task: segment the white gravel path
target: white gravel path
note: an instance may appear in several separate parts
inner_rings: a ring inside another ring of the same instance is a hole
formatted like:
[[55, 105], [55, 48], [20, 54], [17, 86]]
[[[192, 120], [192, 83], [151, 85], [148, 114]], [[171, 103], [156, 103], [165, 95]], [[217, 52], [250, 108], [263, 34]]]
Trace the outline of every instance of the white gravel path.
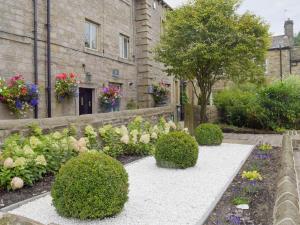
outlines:
[[103, 220], [85, 221], [81, 221], [63, 218], [57, 215], [54, 208], [51, 204], [51, 198], [49, 195], [36, 200], [11, 211], [11, 213], [22, 215], [46, 224], [53, 222], [62, 225], [150, 225], [187, 225], [202, 224], [235, 176], [253, 148], [253, 145], [223, 144], [221, 146], [215, 147], [200, 147], [199, 159], [197, 165], [193, 168], [182, 170], [163, 169], [156, 167], [154, 158], [149, 157], [130, 164], [126, 166], [129, 176], [130, 189], [129, 194], [129, 200], [126, 204], [124, 210], [116, 217]]

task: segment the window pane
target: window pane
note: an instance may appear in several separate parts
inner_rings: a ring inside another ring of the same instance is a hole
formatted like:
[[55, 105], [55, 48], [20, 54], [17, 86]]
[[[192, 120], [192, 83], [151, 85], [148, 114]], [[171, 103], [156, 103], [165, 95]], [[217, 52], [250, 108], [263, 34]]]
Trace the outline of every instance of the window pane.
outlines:
[[90, 27], [88, 22], [86, 22], [85, 25], [85, 47], [88, 47], [89, 49], [90, 45], [90, 28], [88, 27]]
[[123, 47], [124, 49], [123, 44], [123, 37], [121, 34], [119, 37], [119, 49], [120, 57], [124, 58], [122, 57], [124, 57], [123, 54], [124, 56], [123, 51]]
[[128, 38], [124, 37], [124, 58], [128, 58]]
[[96, 49], [97, 49], [97, 26], [95, 24], [91, 24], [90, 27], [91, 27], [90, 31], [91, 29], [91, 35], [90, 33], [91, 37], [91, 48]]

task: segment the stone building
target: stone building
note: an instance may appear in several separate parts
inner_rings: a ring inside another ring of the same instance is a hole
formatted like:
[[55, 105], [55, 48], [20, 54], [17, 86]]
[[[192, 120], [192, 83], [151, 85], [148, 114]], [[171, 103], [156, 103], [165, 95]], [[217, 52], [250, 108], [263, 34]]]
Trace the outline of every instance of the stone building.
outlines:
[[[0, 0], [0, 77], [9, 78], [15, 74], [22, 74], [27, 81], [38, 82], [40, 93], [40, 101], [38, 108], [38, 118], [78, 115], [88, 113], [100, 113], [98, 98], [101, 92], [101, 88], [108, 85], [115, 85], [122, 88], [121, 110], [126, 109], [127, 102], [134, 101], [141, 108], [153, 107], [153, 101], [150, 92], [152, 85], [162, 81], [167, 84], [170, 90], [169, 104], [175, 105], [179, 99], [178, 84], [172, 77], [167, 77], [162, 70], [163, 66], [153, 60], [152, 50], [160, 38], [166, 12], [170, 7], [162, 0], [22, 0]], [[79, 97], [70, 99], [60, 103], [56, 101], [54, 89], [55, 74], [72, 72], [80, 75]], [[4, 104], [0, 104], [0, 119], [15, 119], [9, 112]], [[27, 117], [33, 117], [37, 115], [32, 112]], [[86, 110], [80, 111], [80, 106], [84, 106]]]
[[292, 74], [300, 74], [300, 47], [294, 46], [294, 34], [293, 21], [289, 19], [284, 23], [284, 34], [282, 35], [272, 37], [272, 41], [270, 49], [269, 49], [266, 61], [266, 76], [268, 80], [277, 80], [285, 76]]

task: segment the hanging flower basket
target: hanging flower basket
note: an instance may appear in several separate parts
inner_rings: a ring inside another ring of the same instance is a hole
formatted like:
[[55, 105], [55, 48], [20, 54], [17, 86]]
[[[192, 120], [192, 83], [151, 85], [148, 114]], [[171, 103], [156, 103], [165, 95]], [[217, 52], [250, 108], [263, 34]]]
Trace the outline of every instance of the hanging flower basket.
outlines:
[[153, 85], [153, 89], [152, 93], [151, 93], [156, 107], [158, 107], [166, 105], [168, 101], [169, 90], [167, 85], [165, 83], [161, 82], [157, 85]]
[[108, 86], [110, 87], [104, 87], [101, 92], [101, 95], [99, 96], [100, 104], [101, 108], [103, 112], [110, 112], [119, 111], [120, 108], [121, 92], [120, 88], [112, 86]]
[[56, 98], [58, 102], [62, 103], [65, 99], [73, 97], [76, 97], [77, 95], [78, 84], [77, 77], [75, 74], [71, 73], [69, 74], [63, 73], [61, 74], [57, 74], [55, 78], [56, 78], [55, 85]]
[[11, 112], [18, 117], [25, 116], [28, 110], [32, 109], [37, 106], [39, 102], [38, 97], [39, 99], [38, 92], [38, 86], [34, 84], [25, 81], [22, 75], [16, 75], [10, 78], [11, 79], [6, 80], [0, 77], [0, 102], [6, 105]]

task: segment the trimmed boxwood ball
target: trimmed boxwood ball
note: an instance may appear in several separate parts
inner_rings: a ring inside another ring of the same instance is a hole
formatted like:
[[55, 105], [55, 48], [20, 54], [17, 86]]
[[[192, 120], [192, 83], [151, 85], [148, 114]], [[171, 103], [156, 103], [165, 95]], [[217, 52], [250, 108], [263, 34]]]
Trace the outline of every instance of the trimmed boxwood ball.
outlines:
[[103, 153], [93, 151], [80, 154], [80, 155], [70, 160], [64, 165], [61, 168], [55, 178], [55, 181], [52, 187], [51, 193], [53, 200], [53, 204], [58, 212], [61, 216], [82, 219], [100, 219], [114, 215], [120, 212], [123, 208], [128, 198], [128, 175], [123, 165], [118, 161]]
[[186, 168], [195, 166], [197, 162], [199, 150], [198, 145], [195, 139], [190, 135], [184, 132], [180, 131], [176, 131], [168, 134], [162, 135], [158, 140], [156, 144], [156, 148], [155, 155], [156, 162], [159, 167], [184, 169]]
[[195, 136], [197, 141], [199, 145], [209, 145], [207, 146], [215, 145], [219, 145], [222, 143], [223, 139], [223, 134], [221, 129], [218, 125], [206, 123], [202, 124], [200, 124], [195, 130]]

